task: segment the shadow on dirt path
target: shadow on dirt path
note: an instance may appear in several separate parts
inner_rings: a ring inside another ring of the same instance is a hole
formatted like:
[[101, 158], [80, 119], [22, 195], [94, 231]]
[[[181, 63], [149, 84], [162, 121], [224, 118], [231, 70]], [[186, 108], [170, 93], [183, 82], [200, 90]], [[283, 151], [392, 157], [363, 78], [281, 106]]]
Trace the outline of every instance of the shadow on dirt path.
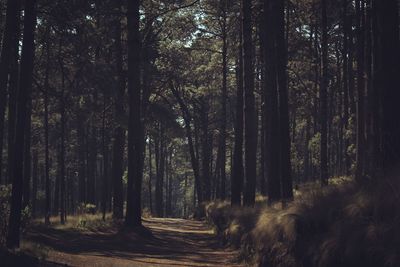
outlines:
[[131, 231], [112, 229], [84, 232], [67, 229], [60, 230], [52, 228], [36, 227], [25, 238], [50, 248], [48, 255], [48, 260], [72, 266], [193, 266], [242, 266], [236, 262], [237, 251], [222, 247], [210, 229], [204, 222], [180, 219], [153, 218], [144, 220], [144, 226], [151, 230], [152, 235], [144, 236]]

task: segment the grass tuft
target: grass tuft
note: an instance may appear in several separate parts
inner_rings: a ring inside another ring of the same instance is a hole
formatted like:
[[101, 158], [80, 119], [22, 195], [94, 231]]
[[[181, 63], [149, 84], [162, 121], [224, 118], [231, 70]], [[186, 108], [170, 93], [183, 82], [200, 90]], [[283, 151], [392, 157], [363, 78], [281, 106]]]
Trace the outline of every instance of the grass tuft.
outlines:
[[396, 179], [388, 179], [361, 187], [357, 186], [346, 178], [341, 177], [333, 180], [330, 186], [322, 189], [311, 184], [306, 185], [296, 192], [296, 199], [283, 210], [280, 205], [269, 207], [259, 202], [254, 209], [230, 207], [229, 203], [219, 202], [209, 203], [206, 208], [206, 214], [209, 221], [215, 225], [217, 232], [223, 236], [226, 243], [233, 245], [241, 248], [241, 258], [249, 262], [260, 266], [311, 267], [363, 266], [367, 267], [380, 266], [389, 267], [400, 266], [400, 209], [398, 208], [400, 187], [400, 181]]

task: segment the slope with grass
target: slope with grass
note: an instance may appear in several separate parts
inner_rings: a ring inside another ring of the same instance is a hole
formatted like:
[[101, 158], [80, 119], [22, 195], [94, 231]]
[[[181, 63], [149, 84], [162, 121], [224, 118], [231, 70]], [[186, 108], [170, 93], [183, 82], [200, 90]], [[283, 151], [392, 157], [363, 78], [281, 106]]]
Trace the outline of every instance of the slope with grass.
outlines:
[[227, 203], [215, 202], [209, 204], [206, 208], [207, 219], [213, 224], [224, 241], [240, 249], [241, 257], [247, 261], [249, 265], [281, 267], [353, 267], [357, 266], [372, 267], [380, 266], [385, 267], [400, 267], [400, 214], [399, 203], [400, 181], [396, 179], [388, 179], [377, 182], [375, 181], [362, 187], [350, 182], [346, 182], [324, 188], [310, 186], [297, 192], [296, 200], [284, 209], [279, 205], [269, 207], [265, 205], [265, 201], [259, 202], [256, 208], [233, 208]]

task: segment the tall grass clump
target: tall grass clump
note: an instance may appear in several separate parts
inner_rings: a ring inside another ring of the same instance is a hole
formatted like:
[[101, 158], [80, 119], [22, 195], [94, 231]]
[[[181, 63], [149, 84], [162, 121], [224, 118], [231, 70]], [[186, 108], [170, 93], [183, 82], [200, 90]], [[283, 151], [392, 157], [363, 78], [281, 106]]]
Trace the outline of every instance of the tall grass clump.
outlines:
[[362, 186], [351, 183], [339, 183], [322, 189], [310, 186], [296, 193], [297, 198], [284, 209], [279, 206], [270, 207], [258, 204], [255, 208], [233, 208], [227, 203], [211, 203], [207, 205], [206, 213], [209, 221], [214, 224], [218, 232], [223, 236], [226, 243], [239, 247], [243, 258], [249, 263], [260, 266], [295, 267], [354, 267], [361, 266], [370, 267], [375, 266], [391, 267], [400, 266], [400, 181], [396, 179], [388, 179], [379, 181], [369, 182]]

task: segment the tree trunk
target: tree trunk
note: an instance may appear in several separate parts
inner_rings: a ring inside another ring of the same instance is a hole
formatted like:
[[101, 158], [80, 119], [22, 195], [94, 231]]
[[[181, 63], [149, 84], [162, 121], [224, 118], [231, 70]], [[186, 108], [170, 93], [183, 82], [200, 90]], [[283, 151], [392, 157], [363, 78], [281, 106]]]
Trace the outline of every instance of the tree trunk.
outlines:
[[203, 98], [201, 104], [201, 111], [200, 111], [202, 130], [201, 140], [202, 148], [202, 174], [203, 180], [204, 196], [204, 200], [207, 201], [211, 200], [211, 191], [210, 168], [210, 164], [212, 155], [212, 145], [210, 144], [209, 123], [209, 105], [208, 101]]
[[222, 81], [221, 104], [219, 142], [217, 160], [219, 163], [217, 167], [217, 171], [219, 179], [219, 194], [218, 198], [222, 200], [226, 199], [226, 144], [227, 112], [227, 105], [226, 101], [228, 96], [227, 91], [227, 49], [228, 49], [227, 45], [228, 39], [227, 32], [227, 28], [226, 1], [223, 1], [225, 6], [223, 7], [222, 30]]
[[102, 152], [103, 160], [102, 181], [102, 218], [104, 222], [105, 220], [107, 208], [107, 202], [109, 186], [108, 183], [108, 143], [106, 139], [109, 139], [105, 136], [107, 135], [106, 131], [107, 131], [105, 123], [106, 123], [106, 105], [107, 99], [104, 91], [103, 100], [103, 106], [102, 127]]
[[278, 91], [279, 95], [278, 100], [279, 110], [280, 154], [280, 171], [282, 196], [284, 200], [291, 200], [293, 197], [291, 169], [291, 146], [289, 124], [288, 90], [287, 79], [287, 47], [285, 37], [285, 10], [284, 1], [277, 1], [277, 32], [276, 36], [277, 60], [277, 71]]
[[148, 148], [148, 152], [149, 158], [148, 156], [149, 162], [149, 179], [148, 183], [149, 199], [149, 203], [150, 213], [153, 214], [153, 210], [152, 195], [152, 182], [153, 172], [152, 155], [151, 143], [151, 139], [149, 136]]
[[[348, 56], [349, 30], [350, 30], [349, 26], [348, 11], [347, 13], [348, 7], [348, 0], [343, 0], [343, 29], [344, 33], [343, 38], [343, 50], [342, 54], [343, 60], [343, 71], [342, 69], [343, 75], [343, 118], [342, 125], [347, 133], [349, 122], [349, 76], [348, 78], [349, 70], [349, 60]], [[344, 163], [343, 161], [344, 169], [344, 173], [348, 175], [348, 171], [350, 168], [350, 160], [347, 153], [347, 149], [349, 144], [347, 136], [343, 141], [343, 149]]]
[[328, 141], [327, 136], [328, 112], [327, 101], [328, 71], [328, 40], [327, 17], [327, 5], [326, 0], [321, 0], [322, 24], [321, 23], [322, 37], [321, 41], [322, 51], [322, 74], [320, 88], [320, 130], [321, 134], [320, 145], [320, 165], [321, 163], [320, 177], [321, 185], [326, 185], [328, 182], [328, 156], [327, 145]]
[[364, 0], [356, 0], [356, 21], [357, 43], [357, 110], [357, 137], [356, 168], [356, 172], [355, 177], [357, 181], [361, 181], [364, 175], [365, 168], [364, 164], [365, 156], [365, 112], [364, 108], [365, 96], [364, 64], [365, 58], [365, 52], [364, 50], [365, 46], [364, 27], [365, 23], [364, 8]]
[[242, 35], [242, 23], [240, 23], [240, 30], [238, 38], [239, 39], [238, 46], [238, 51], [236, 71], [237, 90], [236, 95], [236, 110], [234, 143], [233, 162], [233, 168], [231, 176], [232, 177], [231, 186], [231, 205], [241, 205], [241, 197], [243, 190], [243, 180], [244, 176], [243, 163], [243, 110], [244, 102], [243, 73], [243, 58]]
[[177, 88], [174, 88], [174, 84], [171, 84], [171, 88], [172, 92], [177, 100], [182, 112], [183, 119], [184, 119], [186, 135], [188, 142], [189, 150], [191, 161], [191, 163], [194, 175], [195, 185], [195, 190], [197, 197], [198, 202], [200, 205], [203, 201], [203, 197], [202, 184], [200, 180], [199, 163], [198, 159], [196, 157], [195, 149], [192, 135], [191, 122], [191, 115], [189, 110], [179, 93]]
[[127, 207], [126, 211], [125, 224], [129, 227], [142, 226], [141, 215], [141, 194], [142, 176], [141, 172], [142, 146], [143, 139], [141, 133], [143, 125], [142, 123], [141, 106], [140, 68], [140, 49], [141, 45], [140, 41], [139, 24], [139, 10], [140, 0], [134, 0], [132, 1], [128, 1], [127, 9], [128, 31], [128, 81], [129, 103], [129, 115], [128, 138], [128, 175], [127, 198]]
[[256, 144], [257, 140], [256, 119], [254, 89], [253, 57], [252, 52], [253, 47], [252, 40], [252, 27], [251, 10], [252, 6], [250, 1], [242, 0], [243, 30], [243, 54], [244, 76], [244, 88], [245, 100], [244, 98], [245, 105], [244, 109], [245, 119], [245, 163], [246, 185], [243, 202], [247, 206], [253, 206], [255, 202], [256, 172], [256, 150], [257, 152]]
[[39, 184], [38, 175], [38, 151], [36, 150], [33, 151], [33, 156], [32, 160], [33, 164], [32, 173], [32, 201], [31, 199], [32, 207], [32, 217], [35, 218], [37, 214], [37, 200], [38, 182]]
[[45, 77], [44, 86], [44, 131], [45, 153], [45, 194], [46, 198], [45, 203], [45, 224], [48, 225], [50, 224], [51, 202], [50, 183], [49, 170], [50, 172], [49, 161], [49, 117], [48, 106], [49, 98], [48, 100], [49, 83], [50, 61], [50, 49], [49, 40], [46, 43], [46, 58], [47, 56], [46, 63]]
[[31, 180], [31, 120], [32, 100], [30, 95], [29, 98], [27, 102], [27, 110], [25, 126], [24, 141], [24, 149], [23, 172], [24, 179], [23, 183], [23, 196], [22, 209], [23, 209], [29, 205], [30, 198]]
[[[113, 195], [113, 217], [119, 219], [123, 219], [123, 181], [122, 183], [123, 169], [124, 150], [125, 142], [125, 131], [122, 126], [120, 121], [117, 120], [117, 124], [114, 130], [113, 157], [112, 165]], [[122, 44], [121, 18], [117, 15], [116, 23], [115, 36], [116, 40], [115, 44], [116, 54], [116, 70], [118, 77], [118, 88], [116, 95], [114, 106], [116, 118], [121, 118], [125, 113], [124, 106], [125, 84], [125, 80], [123, 67]], [[117, 1], [118, 5], [117, 10], [121, 11], [121, 1]]]
[[275, 23], [276, 10], [274, 1], [264, 0], [264, 16], [265, 30], [263, 35], [265, 71], [265, 92], [264, 96], [265, 110], [265, 126], [266, 130], [265, 135], [265, 149], [266, 171], [267, 182], [268, 200], [270, 204], [281, 199], [281, 189], [279, 171], [279, 164], [280, 160], [278, 156], [279, 154], [279, 124], [278, 106], [277, 77], [276, 73], [277, 69], [276, 64], [277, 60], [275, 50], [275, 40], [274, 42], [276, 28]]
[[9, 227], [7, 237], [7, 247], [11, 249], [19, 247], [20, 239], [21, 212], [23, 176], [23, 162], [24, 142], [25, 138], [24, 133], [28, 106], [28, 101], [32, 86], [33, 63], [35, 50], [34, 35], [36, 24], [36, 0], [31, 0], [25, 2], [25, 12], [24, 23], [23, 44], [21, 56], [21, 69], [20, 73], [17, 112], [15, 146], [15, 152], [14, 177], [13, 181], [11, 202], [9, 222]]
[[[11, 182], [13, 177], [14, 152], [14, 148], [16, 127], [16, 110], [18, 90], [19, 68], [18, 60], [19, 58], [19, 51], [17, 48], [19, 47], [19, 43], [20, 29], [18, 24], [16, 36], [18, 37], [13, 39], [14, 43], [12, 46], [12, 59], [9, 80], [8, 88], [9, 94], [8, 109], [8, 133], [7, 137], [8, 141], [8, 155], [7, 170], [6, 181]], [[0, 183], [1, 181], [1, 173], [0, 175]], [[1, 168], [1, 162], [0, 164], [0, 170]]]
[[[7, 3], [6, 16], [6, 20], [4, 28], [4, 33], [2, 42], [2, 46], [0, 58], [0, 183], [2, 180], [2, 171], [3, 169], [2, 164], [3, 138], [4, 118], [7, 99], [7, 87], [8, 77], [10, 70], [10, 65], [12, 66], [15, 64], [10, 64], [13, 56], [15, 55], [18, 50], [19, 21], [21, 2], [21, 0], [8, 0]], [[10, 179], [9, 183], [13, 182]]]
[[157, 140], [156, 145], [156, 155], [157, 173], [157, 177], [155, 191], [155, 203], [156, 213], [158, 217], [162, 217], [163, 215], [163, 186], [164, 182], [165, 160], [165, 155], [164, 126], [162, 122], [160, 122], [159, 125]]
[[[59, 163], [60, 173], [60, 220], [61, 224], [65, 224], [66, 216], [66, 188], [65, 165], [65, 129], [66, 125], [65, 102], [65, 92], [64, 94], [65, 86], [65, 79], [64, 66], [62, 61], [60, 58], [60, 66], [62, 75], [61, 80], [62, 78], [60, 105], [60, 122], [61, 126], [60, 133], [61, 133], [60, 140], [60, 155], [59, 159], [60, 159]], [[61, 39], [60, 41], [60, 48], [61, 46]]]
[[398, 27], [399, 23], [398, 5], [396, 0], [389, 0], [383, 1], [374, 0], [374, 7], [376, 10], [376, 27], [377, 43], [374, 50], [377, 60], [375, 74], [376, 86], [380, 93], [382, 101], [381, 105], [382, 113], [382, 158], [383, 176], [386, 178], [397, 174], [400, 162], [400, 124], [398, 123], [398, 114], [400, 114], [400, 105], [397, 103], [400, 96], [399, 88], [400, 84], [399, 72], [400, 73], [399, 31]]

